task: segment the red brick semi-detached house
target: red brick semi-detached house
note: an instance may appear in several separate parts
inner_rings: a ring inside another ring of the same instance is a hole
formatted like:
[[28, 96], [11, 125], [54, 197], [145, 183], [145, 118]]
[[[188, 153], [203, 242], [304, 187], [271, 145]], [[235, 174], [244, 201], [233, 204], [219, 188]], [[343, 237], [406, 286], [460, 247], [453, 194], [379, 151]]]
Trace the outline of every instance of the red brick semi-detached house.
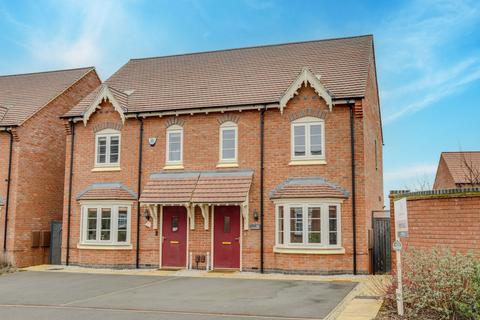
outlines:
[[323, 274], [340, 273], [368, 273], [370, 262], [368, 240], [372, 211], [383, 209], [382, 154], [382, 135], [372, 35], [355, 37], [131, 60], [63, 117], [71, 123], [67, 141], [68, 151], [73, 144], [73, 153], [68, 152], [65, 189], [62, 261], [67, 264], [97, 267], [145, 267], [255, 270], [274, 272]]
[[[100, 81], [94, 68], [77, 69], [4, 76], [0, 76], [0, 249], [0, 258], [5, 259], [19, 267], [45, 263], [49, 262], [49, 244], [51, 221], [62, 219], [63, 190], [65, 165], [65, 137], [64, 122], [59, 118], [77, 104], [99, 85]], [[52, 262], [60, 263], [60, 245], [58, 245], [57, 260]]]

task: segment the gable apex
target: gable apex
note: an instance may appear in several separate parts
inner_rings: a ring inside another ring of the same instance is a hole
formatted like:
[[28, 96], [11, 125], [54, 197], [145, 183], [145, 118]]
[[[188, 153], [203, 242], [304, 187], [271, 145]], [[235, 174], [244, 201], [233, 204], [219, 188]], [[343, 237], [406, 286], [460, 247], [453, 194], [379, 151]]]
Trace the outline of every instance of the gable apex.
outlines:
[[129, 99], [126, 97], [122, 97], [127, 94], [119, 92], [105, 84], [103, 84], [99, 90], [93, 101], [86, 110], [83, 116], [83, 120], [85, 127], [88, 121], [92, 114], [96, 112], [96, 110], [100, 108], [101, 101], [107, 100], [111, 103], [113, 107], [119, 114], [122, 120], [123, 125], [125, 121], [125, 111], [127, 111], [126, 106], [120, 104], [119, 100]]
[[332, 99], [333, 99], [332, 95], [325, 86], [321, 83], [319, 75], [314, 75], [308, 67], [304, 67], [301, 72], [297, 77], [292, 83], [283, 95], [280, 100], [280, 110], [283, 114], [283, 110], [287, 104], [294, 96], [298, 94], [298, 90], [304, 85], [310, 84], [310, 85], [315, 91], [319, 96], [325, 100], [331, 112], [333, 107]]

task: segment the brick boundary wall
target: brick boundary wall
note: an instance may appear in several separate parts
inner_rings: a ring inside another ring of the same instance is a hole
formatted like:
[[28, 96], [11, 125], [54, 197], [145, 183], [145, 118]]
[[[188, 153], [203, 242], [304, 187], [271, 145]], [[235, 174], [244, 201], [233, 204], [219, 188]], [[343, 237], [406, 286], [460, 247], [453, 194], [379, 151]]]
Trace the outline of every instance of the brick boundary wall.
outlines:
[[[480, 252], [480, 187], [460, 189], [446, 189], [412, 192], [405, 190], [390, 191], [391, 244], [395, 239], [394, 201], [406, 197], [408, 214], [409, 236], [401, 239], [405, 252], [414, 247], [418, 249], [440, 247], [462, 252]], [[392, 270], [396, 270], [396, 255], [392, 248], [391, 262]]]

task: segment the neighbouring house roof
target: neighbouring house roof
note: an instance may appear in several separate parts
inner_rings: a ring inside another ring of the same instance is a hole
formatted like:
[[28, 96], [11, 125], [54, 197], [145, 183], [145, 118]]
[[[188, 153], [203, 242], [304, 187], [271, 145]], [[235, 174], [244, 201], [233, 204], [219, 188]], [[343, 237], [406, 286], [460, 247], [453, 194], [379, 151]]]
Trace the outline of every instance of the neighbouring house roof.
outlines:
[[77, 194], [77, 201], [92, 200], [137, 200], [137, 194], [127, 187], [120, 183], [114, 182], [116, 183], [96, 183], [92, 184], [88, 187]]
[[253, 170], [238, 170], [236, 171], [198, 171], [175, 173], [155, 173], [151, 175], [149, 180], [141, 194], [140, 201], [146, 203], [175, 204], [202, 203], [214, 204], [215, 203], [242, 203], [247, 200], [253, 175]]
[[480, 172], [480, 151], [474, 151], [470, 152], [441, 152], [441, 158], [443, 158], [452, 177], [455, 184], [467, 184], [471, 183], [471, 178], [469, 178], [472, 172], [471, 173], [472, 168], [478, 175]]
[[[306, 76], [314, 74], [329, 94], [336, 99], [363, 97], [366, 89], [369, 67], [373, 60], [373, 36], [363, 36], [273, 45], [151, 58], [132, 59], [105, 82], [106, 87], [126, 95], [125, 101], [128, 113], [174, 111], [191, 109], [279, 103], [289, 88], [304, 71]], [[96, 98], [100, 89], [92, 93], [64, 116], [67, 117], [79, 117], [84, 115]]]
[[328, 181], [324, 178], [320, 177], [304, 177], [300, 178], [289, 178], [283, 182], [270, 192], [270, 199], [279, 199], [283, 198], [287, 199], [300, 198], [348, 198], [348, 192], [341, 187]]
[[24, 74], [0, 76], [0, 126], [13, 126], [20, 125], [83, 77], [88, 73], [95, 70], [93, 67], [84, 68], [43, 72]]

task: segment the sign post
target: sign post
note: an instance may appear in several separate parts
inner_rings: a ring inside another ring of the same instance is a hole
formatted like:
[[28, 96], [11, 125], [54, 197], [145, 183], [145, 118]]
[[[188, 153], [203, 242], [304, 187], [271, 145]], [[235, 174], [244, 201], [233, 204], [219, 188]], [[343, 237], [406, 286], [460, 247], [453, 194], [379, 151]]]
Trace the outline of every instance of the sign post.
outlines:
[[396, 230], [395, 239], [396, 239], [393, 244], [393, 248], [396, 252], [397, 275], [397, 279], [398, 285], [396, 290], [397, 306], [397, 311], [400, 316], [404, 315], [403, 293], [402, 272], [402, 263], [401, 258], [402, 244], [400, 238], [404, 237], [408, 237], [408, 224], [407, 201], [405, 197], [394, 202], [395, 222], [395, 232]]

